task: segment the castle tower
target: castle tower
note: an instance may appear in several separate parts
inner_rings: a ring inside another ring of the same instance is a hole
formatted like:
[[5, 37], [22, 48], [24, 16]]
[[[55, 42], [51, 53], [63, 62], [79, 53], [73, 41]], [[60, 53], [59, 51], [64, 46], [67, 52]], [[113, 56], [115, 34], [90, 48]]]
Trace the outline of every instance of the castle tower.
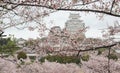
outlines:
[[65, 24], [65, 28], [68, 33], [70, 33], [71, 36], [77, 34], [79, 34], [79, 37], [84, 38], [85, 38], [85, 36], [84, 32], [79, 32], [85, 28], [85, 25], [81, 19], [80, 21], [80, 17], [79, 14], [76, 14], [70, 13], [69, 20], [67, 20], [67, 22]]

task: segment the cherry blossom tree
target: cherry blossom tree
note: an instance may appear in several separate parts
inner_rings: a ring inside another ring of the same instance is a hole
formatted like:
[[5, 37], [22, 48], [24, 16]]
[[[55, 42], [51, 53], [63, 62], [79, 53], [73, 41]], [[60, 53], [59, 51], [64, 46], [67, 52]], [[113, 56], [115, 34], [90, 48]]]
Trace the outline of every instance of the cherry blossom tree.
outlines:
[[[50, 13], [53, 13], [59, 11], [74, 11], [79, 12], [94, 13], [101, 18], [105, 16], [106, 15], [108, 15], [116, 17], [120, 17], [120, 0], [0, 0], [0, 30], [3, 30], [14, 26], [15, 27], [19, 29], [26, 28], [28, 27], [30, 31], [31, 30], [37, 29], [41, 32], [45, 32], [43, 31], [48, 30], [46, 27], [44, 21], [43, 23], [43, 18], [47, 16], [49, 16]], [[116, 46], [114, 45], [120, 44], [120, 42], [113, 42], [113, 39], [111, 43], [110, 37], [109, 39], [106, 43], [105, 40], [103, 44], [103, 42], [99, 42], [98, 44], [94, 44], [93, 40], [89, 41], [91, 43], [88, 45], [84, 46], [83, 44], [85, 40], [83, 40], [81, 44], [75, 40], [68, 39], [70, 40], [68, 40], [70, 44], [70, 45], [74, 48], [66, 51], [75, 51], [79, 52], [76, 54], [78, 55], [82, 52], [91, 51], [96, 50], [101, 48], [105, 48], [109, 49], [109, 53], [110, 55], [110, 51], [111, 47]], [[106, 32], [104, 36], [111, 36], [115, 35], [115, 34], [120, 32], [120, 26], [118, 22], [118, 25], [108, 27], [108, 31], [106, 35]], [[87, 49], [81, 49], [81, 47], [85, 48]], [[30, 24], [30, 23], [34, 23], [35, 24]], [[109, 68], [107, 69], [110, 70]], [[110, 73], [109, 71], [107, 72]], [[101, 70], [97, 70], [99, 71]], [[99, 73], [101, 72], [97, 72]], [[75, 49], [76, 48], [78, 49]]]

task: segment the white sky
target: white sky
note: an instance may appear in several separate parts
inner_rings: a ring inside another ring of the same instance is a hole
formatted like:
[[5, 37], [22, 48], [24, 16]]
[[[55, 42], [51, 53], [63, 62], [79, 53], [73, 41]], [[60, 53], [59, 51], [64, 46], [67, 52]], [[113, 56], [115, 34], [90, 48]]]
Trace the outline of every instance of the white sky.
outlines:
[[[88, 37], [101, 38], [102, 37], [101, 30], [99, 29], [103, 29], [105, 28], [109, 25], [113, 25], [115, 20], [120, 21], [120, 18], [115, 17], [107, 15], [106, 14], [102, 20], [99, 20], [98, 16], [97, 18], [96, 15], [94, 13], [90, 13], [88, 14], [83, 12], [79, 12], [81, 17], [80, 19], [84, 21], [85, 25], [90, 27], [85, 34], [86, 34], [86, 37]], [[67, 20], [68, 20], [69, 14], [70, 13], [77, 13], [75, 12], [71, 12], [60, 11], [50, 14], [50, 16], [44, 18], [44, 22], [46, 23], [48, 28], [50, 28], [54, 26], [61, 26], [59, 27], [64, 28], [64, 25]], [[22, 30], [18, 30], [14, 28], [10, 28], [6, 30], [5, 33], [6, 35], [11, 34], [15, 34], [13, 35], [17, 38], [22, 38], [26, 39], [31, 38], [35, 38], [39, 37], [39, 32], [35, 31], [30, 31], [26, 29]], [[54, 24], [54, 25], [52, 24], [51, 26], [51, 20]]]

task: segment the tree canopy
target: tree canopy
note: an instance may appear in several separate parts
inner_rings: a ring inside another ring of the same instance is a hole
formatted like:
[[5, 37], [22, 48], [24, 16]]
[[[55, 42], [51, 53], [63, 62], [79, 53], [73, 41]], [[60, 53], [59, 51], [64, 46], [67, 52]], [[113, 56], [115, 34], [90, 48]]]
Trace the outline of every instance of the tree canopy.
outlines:
[[16, 43], [16, 42], [12, 40], [9, 38], [1, 38], [0, 41], [0, 54], [6, 54], [11, 55], [16, 52], [19, 48]]
[[[85, 12], [92, 12], [98, 15], [100, 16], [98, 17], [103, 17], [104, 15], [108, 15], [116, 17], [120, 17], [120, 0], [0, 0], [0, 26], [1, 24], [0, 28], [4, 30], [4, 29], [14, 26], [20, 25], [20, 24], [25, 26], [22, 28], [29, 27], [30, 22], [36, 22], [34, 23], [39, 24], [36, 26], [33, 27], [35, 28], [31, 28], [29, 29], [34, 29], [38, 28], [39, 30], [43, 29], [41, 30], [46, 30], [45, 25], [42, 21], [42, 19], [46, 16], [47, 16], [51, 13], [58, 11], [68, 11]], [[4, 20], [5, 19], [9, 22], [5, 22]], [[37, 26], [39, 25], [39, 27]]]

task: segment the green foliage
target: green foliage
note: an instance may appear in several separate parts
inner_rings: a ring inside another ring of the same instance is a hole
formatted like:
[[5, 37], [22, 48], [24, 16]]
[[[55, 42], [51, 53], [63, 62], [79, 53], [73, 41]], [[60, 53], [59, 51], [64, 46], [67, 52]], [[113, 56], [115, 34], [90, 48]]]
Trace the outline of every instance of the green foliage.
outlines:
[[29, 58], [30, 58], [33, 63], [36, 58], [35, 56], [29, 56]]
[[9, 42], [7, 41], [10, 41], [10, 38], [0, 38], [0, 46], [5, 45]]
[[31, 46], [34, 45], [34, 41], [33, 40], [29, 40], [24, 43], [26, 47], [27, 46]]
[[22, 51], [18, 53], [17, 58], [20, 59], [20, 58], [25, 59], [27, 58], [27, 56], [25, 52]]
[[118, 60], [118, 58], [116, 54], [113, 53], [107, 56], [109, 59]]
[[35, 60], [37, 58], [34, 56], [29, 56], [30, 59]]
[[98, 50], [98, 54], [97, 55], [103, 54], [101, 53], [105, 51], [105, 48], [101, 48], [99, 49]]
[[19, 49], [19, 47], [17, 46], [15, 41], [13, 41], [9, 38], [4, 38], [6, 39], [1, 38], [3, 39], [0, 39], [0, 53], [8, 54], [11, 55]]
[[23, 61], [22, 60], [20, 64], [22, 65], [25, 65], [25, 62]]
[[[0, 24], [3, 24], [3, 21], [0, 21]], [[0, 1], [1, 1], [2, 0], [0, 0]]]
[[65, 63], [74, 63], [78, 64], [82, 62], [81, 61], [80, 58], [71, 56], [61, 56], [57, 55], [51, 56], [49, 55], [40, 59], [40, 62], [44, 62], [45, 60], [45, 59], [51, 62], [55, 62], [67, 64]]
[[86, 54], [87, 55], [84, 55], [80, 58], [84, 61], [89, 61], [90, 56]]

